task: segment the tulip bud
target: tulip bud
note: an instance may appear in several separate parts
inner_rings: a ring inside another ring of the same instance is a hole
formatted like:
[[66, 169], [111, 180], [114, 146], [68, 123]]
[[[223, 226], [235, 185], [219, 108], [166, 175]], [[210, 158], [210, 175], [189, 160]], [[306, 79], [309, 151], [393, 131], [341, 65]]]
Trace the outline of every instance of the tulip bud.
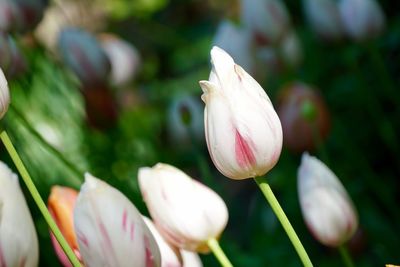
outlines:
[[168, 114], [168, 129], [169, 135], [172, 141], [176, 144], [181, 144], [195, 142], [204, 140], [204, 119], [201, 105], [197, 98], [195, 99], [193, 96], [187, 95], [185, 96], [177, 96], [173, 101], [169, 109]]
[[10, 100], [10, 95], [7, 81], [5, 76], [1, 68], [0, 69], [0, 119], [2, 119], [7, 111], [9, 106]]
[[384, 30], [385, 24], [385, 16], [381, 8], [378, 3], [374, 0], [340, 0], [339, 4], [339, 8], [344, 28], [348, 35], [353, 39], [357, 41], [361, 41], [372, 38], [376, 37]]
[[111, 64], [111, 73], [110, 78], [112, 83], [116, 86], [123, 86], [129, 83], [134, 78], [138, 71], [140, 67], [140, 57], [139, 53], [135, 47], [131, 44], [117, 37], [110, 34], [104, 34], [100, 36], [101, 45], [109, 59]]
[[276, 163], [280, 155], [282, 146], [282, 128], [278, 117], [269, 98], [261, 86], [224, 51], [215, 46], [211, 51], [211, 55], [213, 67], [208, 81], [199, 81], [203, 91], [202, 99], [205, 103], [205, 134], [209, 152], [215, 165], [222, 174], [233, 179], [242, 179], [265, 175]]
[[282, 123], [284, 145], [291, 150], [295, 152], [302, 152], [315, 149], [318, 141], [324, 141], [328, 136], [330, 128], [330, 116], [329, 111], [322, 96], [318, 92], [307, 85], [299, 82], [296, 82], [289, 85], [280, 92], [277, 111]]
[[336, 0], [303, 0], [303, 5], [305, 14], [307, 18], [309, 24], [315, 33], [320, 37], [327, 40], [335, 40], [340, 39], [343, 35], [343, 29], [338, 7]]
[[34, 267], [38, 266], [38, 241], [33, 221], [27, 205], [26, 201], [20, 188], [17, 175], [12, 172], [3, 162], [0, 162], [0, 266], [15, 266]]
[[229, 53], [233, 58], [237, 62], [246, 69], [253, 71], [254, 66], [253, 57], [251, 54], [251, 34], [246, 28], [236, 25], [232, 22], [228, 20], [223, 20], [219, 25], [216, 33], [213, 40], [213, 45], [220, 47]]
[[170, 165], [159, 163], [152, 168], [145, 167], [139, 169], [139, 185], [143, 198], [152, 217], [159, 231], [167, 241], [179, 248], [193, 251], [204, 252], [208, 252], [207, 241], [213, 238], [218, 238], [226, 226], [228, 218], [228, 211], [224, 202], [214, 191], [193, 179], [180, 170]]
[[148, 218], [143, 216], [143, 218], [146, 224], [153, 236], [156, 241], [160, 251], [161, 257], [161, 267], [182, 267], [182, 261], [181, 256], [179, 250], [171, 245], [166, 241], [164, 239], [158, 231], [152, 221]]
[[16, 31], [22, 32], [33, 29], [36, 25], [42, 18], [45, 6], [44, 2], [40, 0], [2, 0], [0, 3], [0, 30], [5, 32]]
[[[48, 200], [48, 208], [57, 225], [68, 243], [76, 255], [78, 259], [80, 259], [80, 255], [77, 241], [74, 229], [73, 220], [73, 212], [75, 205], [78, 192], [72, 188], [57, 186], [53, 186], [51, 189], [51, 193]], [[51, 232], [51, 239], [56, 253], [59, 259], [63, 266], [68, 267], [72, 266], [69, 260], [65, 254], [63, 250]]]
[[259, 45], [273, 45], [280, 41], [282, 37], [286, 34], [290, 27], [290, 20], [288, 12], [284, 4], [281, 0], [241, 0], [241, 15], [244, 25], [251, 30], [255, 39]]
[[283, 37], [282, 42], [280, 45], [280, 53], [284, 62], [286, 66], [294, 67], [298, 66], [301, 62], [303, 57], [300, 41], [295, 31], [290, 31]]
[[301, 164], [298, 170], [298, 192], [303, 216], [309, 229], [316, 239], [326, 246], [337, 247], [349, 240], [355, 232], [358, 226], [358, 218], [352, 202], [343, 186], [335, 174], [322, 162], [316, 158], [311, 156], [307, 153], [303, 153]]
[[148, 228], [146, 226], [139, 212], [133, 204], [120, 192], [106, 183], [86, 173], [85, 178], [85, 182], [82, 186], [75, 205], [74, 216], [74, 224], [81, 255], [86, 266], [111, 266], [119, 267], [132, 266], [133, 262], [137, 267], [161, 266], [160, 254], [156, 242]]
[[84, 85], [92, 85], [105, 84], [110, 70], [110, 63], [104, 51], [93, 35], [76, 28], [67, 28], [62, 30], [59, 36], [58, 45], [60, 55], [65, 64], [75, 73]]

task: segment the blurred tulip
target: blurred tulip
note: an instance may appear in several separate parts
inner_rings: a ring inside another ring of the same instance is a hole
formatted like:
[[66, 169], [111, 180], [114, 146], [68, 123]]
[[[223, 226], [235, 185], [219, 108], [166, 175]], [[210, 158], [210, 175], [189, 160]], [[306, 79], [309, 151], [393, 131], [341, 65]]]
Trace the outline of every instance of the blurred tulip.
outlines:
[[218, 170], [226, 176], [233, 179], [242, 179], [265, 175], [276, 163], [280, 155], [282, 146], [282, 128], [278, 117], [269, 98], [261, 86], [224, 51], [215, 46], [211, 51], [211, 55], [213, 67], [208, 81], [199, 81], [203, 91], [202, 98], [206, 105], [205, 110], [205, 134], [209, 152], [214, 163]]
[[298, 170], [298, 192], [303, 216], [309, 229], [316, 239], [326, 246], [337, 247], [348, 241], [353, 235], [357, 229], [358, 225], [358, 218], [352, 202], [343, 186], [337, 177], [326, 165], [316, 158], [305, 152], [302, 157], [301, 164]]
[[273, 45], [281, 40], [281, 39], [290, 28], [290, 18], [285, 5], [281, 0], [241, 0], [241, 16], [244, 24], [253, 34], [256, 41], [259, 45]]
[[297, 34], [295, 31], [290, 31], [283, 37], [282, 42], [280, 46], [280, 53], [282, 57], [282, 60], [286, 63], [284, 64], [291, 67], [295, 67], [298, 66], [301, 62], [303, 58], [303, 56], [301, 44]]
[[341, 38], [344, 34], [344, 30], [342, 24], [338, 6], [336, 0], [303, 0], [303, 5], [305, 14], [307, 18], [309, 24], [313, 30], [317, 35], [323, 39], [328, 40], [337, 40]]
[[6, 32], [15, 31], [24, 32], [33, 29], [42, 18], [45, 7], [45, 2], [41, 0], [0, 0], [0, 30]]
[[5, 73], [11, 65], [12, 63], [12, 54], [10, 44], [10, 36], [0, 31], [0, 67]]
[[232, 56], [235, 61], [246, 69], [250, 71], [254, 71], [254, 63], [253, 57], [251, 54], [252, 47], [251, 46], [251, 33], [246, 28], [236, 25], [232, 22], [228, 20], [223, 20], [219, 25], [216, 33], [213, 40], [213, 45], [220, 47], [226, 51]]
[[37, 27], [34, 33], [38, 41], [51, 51], [56, 51], [57, 41], [60, 32], [65, 28], [74, 27], [86, 30], [90, 32], [98, 32], [106, 27], [107, 21], [105, 7], [99, 3], [102, 1], [85, 1], [65, 0], [63, 1], [52, 1], [51, 5], [47, 8], [43, 19]]
[[106, 54], [95, 37], [86, 31], [75, 28], [67, 28], [62, 30], [59, 36], [58, 45], [60, 55], [63, 61], [78, 77], [85, 86], [92, 85], [106, 84], [109, 72], [110, 72], [110, 62]]
[[[72, 249], [76, 255], [79, 260], [80, 257], [79, 249], [74, 229], [73, 220], [73, 212], [78, 194], [78, 192], [72, 188], [57, 186], [53, 186], [48, 200], [48, 208], [50, 212], [61, 232]], [[53, 246], [60, 261], [64, 267], [69, 267], [73, 265], [70, 262], [59, 244], [51, 232], [51, 238]]]
[[4, 74], [1, 68], [0, 69], [0, 119], [2, 119], [7, 111], [10, 103], [10, 95], [8, 85], [8, 83]]
[[203, 267], [203, 265], [200, 257], [197, 253], [189, 251], [184, 250], [180, 250], [183, 262], [183, 267]]
[[76, 202], [74, 213], [74, 224], [81, 255], [86, 266], [91, 266], [95, 267], [100, 266], [127, 267], [133, 264], [138, 267], [161, 266], [161, 261], [159, 249], [152, 235], [135, 206], [120, 192], [106, 183], [86, 173], [85, 178], [85, 182], [82, 186]]
[[111, 91], [105, 87], [100, 86], [91, 88], [86, 88], [82, 91], [85, 101], [85, 107], [87, 119], [88, 124], [92, 127], [100, 130], [109, 128], [115, 124], [117, 120], [118, 116], [118, 109], [113, 95]]
[[218, 238], [226, 226], [228, 219], [228, 210], [223, 200], [214, 191], [193, 179], [180, 170], [170, 165], [159, 163], [152, 168], [146, 167], [140, 168], [138, 176], [140, 189], [144, 200], [151, 215], [156, 225], [160, 232], [167, 241], [181, 249], [185, 249], [204, 253], [209, 251], [207, 241], [214, 238]]
[[281, 90], [278, 100], [277, 111], [282, 124], [284, 138], [283, 139], [284, 145], [292, 151], [299, 152], [314, 150], [318, 144], [326, 139], [330, 130], [330, 114], [324, 100], [318, 92], [305, 84], [298, 81], [287, 86]]
[[22, 73], [26, 70], [26, 62], [24, 57], [14, 40], [13, 38], [9, 37], [9, 44], [11, 60], [11, 64], [9, 66], [6, 70], [7, 77], [12, 78], [16, 77]]
[[148, 218], [143, 216], [143, 218], [147, 226], [151, 232], [156, 241], [160, 251], [161, 257], [161, 267], [182, 267], [182, 261], [181, 256], [179, 250], [168, 243], [161, 235], [156, 228], [153, 222]]
[[168, 129], [169, 135], [172, 141], [176, 144], [182, 144], [194, 142], [200, 142], [204, 140], [204, 123], [203, 110], [201, 105], [197, 98], [189, 95], [183, 96], [182, 95], [176, 97], [171, 104], [168, 111]]
[[23, 194], [20, 188], [17, 175], [12, 172], [3, 162], [0, 162], [0, 247], [0, 266], [9, 266], [13, 267], [15, 266], [34, 267], [38, 266], [38, 241], [33, 221]]
[[126, 85], [131, 82], [139, 70], [141, 63], [139, 52], [137, 50], [133, 45], [113, 35], [109, 34], [101, 34], [100, 37], [101, 45], [109, 59], [111, 63], [111, 82], [116, 86], [122, 86]]
[[357, 41], [361, 41], [372, 38], [377, 37], [384, 30], [385, 24], [385, 16], [381, 8], [378, 3], [374, 0], [340, 0], [339, 4], [339, 8], [344, 28], [348, 35], [353, 39]]

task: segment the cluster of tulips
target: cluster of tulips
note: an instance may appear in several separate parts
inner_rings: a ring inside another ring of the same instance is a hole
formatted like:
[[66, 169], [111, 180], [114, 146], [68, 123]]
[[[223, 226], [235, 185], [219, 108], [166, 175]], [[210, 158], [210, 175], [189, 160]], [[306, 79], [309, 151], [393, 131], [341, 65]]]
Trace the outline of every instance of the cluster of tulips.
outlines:
[[[312, 262], [269, 185], [266, 175], [278, 162], [284, 138], [288, 147], [297, 152], [303, 152], [297, 178], [299, 200], [305, 222], [312, 235], [324, 245], [339, 249], [347, 266], [353, 266], [345, 245], [358, 229], [358, 216], [350, 197], [336, 175], [322, 162], [304, 151], [316, 148], [315, 132], [324, 139], [329, 132], [329, 114], [323, 99], [308, 86], [302, 83], [292, 83], [281, 95], [276, 112], [266, 92], [249, 73], [258, 76], [251, 52], [255, 40], [258, 60], [270, 58], [271, 50], [292, 65], [297, 65], [300, 60], [298, 41], [283, 2], [276, 0], [243, 0], [241, 18], [245, 29], [239, 29], [235, 24], [226, 21], [221, 24], [213, 43], [226, 49], [229, 53], [216, 46], [211, 49], [212, 69], [208, 80], [199, 81], [205, 106], [203, 127], [197, 127], [193, 132], [204, 130], [209, 154], [216, 168], [225, 176], [233, 180], [254, 179], [282, 225], [304, 266], [313, 266]], [[197, 253], [207, 253], [212, 251], [222, 266], [233, 266], [217, 242], [228, 223], [228, 209], [222, 198], [212, 190], [173, 166], [160, 163], [151, 168], [145, 167], [139, 169], [137, 176], [141, 193], [151, 218], [144, 217], [130, 200], [115, 188], [87, 173], [79, 192], [71, 188], [53, 186], [46, 208], [10, 140], [5, 129], [1, 131], [0, 137], [49, 226], [53, 244], [58, 257], [64, 266], [185, 266], [189, 267], [203, 266]], [[98, 38], [83, 30], [69, 27], [57, 32], [57, 47], [60, 59], [78, 76], [87, 105], [94, 98], [108, 99], [111, 95], [108, 90], [110, 73], [112, 86], [122, 86], [131, 80], [137, 68], [138, 56], [134, 48], [113, 36], [103, 35]], [[16, 175], [4, 163], [0, 162], [0, 266], [38, 266], [39, 247], [35, 227]], [[341, 0], [338, 4], [332, 0], [304, 1], [305, 11], [314, 30], [325, 39], [334, 39], [345, 34], [358, 41], [376, 36], [384, 26], [384, 16], [375, 0]], [[5, 116], [10, 104], [10, 94], [6, 77], [12, 76], [18, 60], [10, 37], [0, 34], [0, 48], [7, 48], [9, 59], [0, 58], [0, 90], [0, 119]], [[0, 1], [0, 14], [17, 14], [25, 1]], [[1, 31], [13, 31], [23, 25], [22, 15], [12, 15], [5, 25], [0, 23]], [[188, 106], [199, 109], [191, 100], [185, 100]], [[124, 62], [127, 53], [136, 60]], [[43, 13], [34, 17], [33, 25], [38, 22]], [[196, 121], [203, 120], [199, 114], [193, 114]], [[104, 106], [99, 105], [95, 110], [99, 112]]]
[[[78, 266], [71, 258], [87, 266], [202, 266], [195, 252], [206, 253], [211, 249], [223, 266], [233, 266], [217, 243], [228, 221], [228, 210], [223, 200], [216, 193], [173, 166], [160, 163], [151, 168], [145, 167], [139, 169], [138, 176], [141, 193], [152, 219], [144, 218], [130, 201], [121, 192], [89, 174], [85, 174], [85, 181], [78, 193], [72, 189], [54, 186], [48, 202], [49, 210], [74, 254], [64, 254], [65, 247], [61, 246], [53, 239], [57, 254], [64, 266]], [[208, 81], [199, 81], [204, 93], [202, 98], [205, 103], [205, 136], [212, 161], [220, 172], [233, 180], [254, 178], [281, 222], [305, 266], [312, 266], [310, 259], [271, 190], [264, 175], [275, 166], [280, 156], [282, 145], [282, 129], [280, 121], [264, 89], [222, 49], [215, 47], [210, 51], [213, 67]], [[349, 197], [339, 179], [322, 162], [304, 152], [298, 172], [298, 193], [305, 221], [311, 232], [319, 241], [328, 246], [339, 247], [351, 238], [358, 226], [357, 214]], [[1, 225], [0, 254], [6, 266], [38, 266], [38, 245], [34, 226], [16, 177], [5, 164], [1, 164]], [[6, 78], [1, 74], [1, 116], [6, 113], [10, 100]], [[1, 138], [10, 154], [15, 158], [4, 130]]]

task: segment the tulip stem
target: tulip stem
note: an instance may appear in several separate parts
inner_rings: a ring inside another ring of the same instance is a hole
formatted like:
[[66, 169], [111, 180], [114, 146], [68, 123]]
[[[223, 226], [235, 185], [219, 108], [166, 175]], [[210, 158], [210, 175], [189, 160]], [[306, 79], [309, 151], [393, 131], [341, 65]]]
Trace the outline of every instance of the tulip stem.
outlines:
[[302, 262], [305, 267], [312, 267], [313, 265], [308, 255], [296, 233], [294, 229], [288, 219], [286, 215], [275, 196], [270, 186], [263, 177], [255, 177], [254, 179], [267, 200], [271, 206], [271, 207], [275, 214], [278, 218], [282, 226], [286, 232]]
[[229, 260], [220, 246], [218, 241], [214, 238], [210, 239], [209, 239], [207, 243], [209, 247], [221, 265], [221, 266], [226, 267], [233, 267], [232, 263]]
[[351, 257], [345, 244], [344, 244], [340, 246], [339, 245], [338, 249], [341, 255], [343, 261], [346, 267], [355, 267], [355, 266]]
[[65, 157], [62, 153], [50, 144], [33, 128], [29, 122], [24, 116], [21, 111], [17, 110], [19, 109], [13, 105], [10, 105], [9, 109], [17, 116], [24, 126], [42, 145], [56, 157], [67, 167], [74, 173], [74, 184], [79, 185], [81, 184], [81, 179], [80, 181], [79, 177], [82, 177], [83, 172], [79, 170], [68, 160]]
[[0, 133], [0, 137], [5, 147], [14, 163], [20, 174], [29, 191], [47, 223], [52, 232], [67, 256], [70, 261], [74, 267], [82, 267], [79, 261], [71, 248], [68, 244], [49, 212], [34, 183], [17, 152], [14, 147], [6, 131], [4, 130]]

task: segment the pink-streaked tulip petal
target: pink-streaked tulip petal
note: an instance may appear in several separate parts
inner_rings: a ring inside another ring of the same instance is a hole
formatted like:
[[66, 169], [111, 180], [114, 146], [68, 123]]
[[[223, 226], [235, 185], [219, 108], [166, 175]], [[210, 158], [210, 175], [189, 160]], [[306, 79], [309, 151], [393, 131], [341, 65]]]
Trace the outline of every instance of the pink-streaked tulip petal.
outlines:
[[151, 233], [146, 226], [140, 214], [133, 204], [119, 191], [100, 180], [95, 178], [89, 174], [85, 174], [85, 182], [81, 188], [74, 211], [74, 223], [81, 255], [86, 266], [91, 267], [102, 266], [129, 267], [134, 262], [135, 266], [144, 267], [154, 267], [161, 266], [161, 261], [159, 251], [156, 242]]
[[2, 70], [0, 68], [0, 120], [4, 116], [8, 109], [10, 101], [10, 94], [8, 86], [8, 83], [4, 74]]

